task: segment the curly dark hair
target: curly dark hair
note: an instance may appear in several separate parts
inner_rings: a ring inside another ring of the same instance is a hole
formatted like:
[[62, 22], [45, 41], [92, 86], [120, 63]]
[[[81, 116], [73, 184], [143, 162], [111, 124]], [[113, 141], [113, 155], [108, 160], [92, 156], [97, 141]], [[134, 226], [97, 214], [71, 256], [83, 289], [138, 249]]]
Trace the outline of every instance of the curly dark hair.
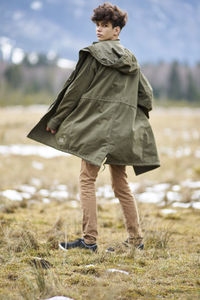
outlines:
[[127, 12], [122, 11], [118, 6], [114, 5], [113, 5], [109, 2], [105, 2], [104, 4], [100, 5], [92, 11], [95, 13], [92, 15], [91, 20], [95, 23], [99, 21], [111, 22], [113, 27], [113, 28], [118, 26], [122, 29], [125, 25], [127, 21], [128, 17], [128, 16]]

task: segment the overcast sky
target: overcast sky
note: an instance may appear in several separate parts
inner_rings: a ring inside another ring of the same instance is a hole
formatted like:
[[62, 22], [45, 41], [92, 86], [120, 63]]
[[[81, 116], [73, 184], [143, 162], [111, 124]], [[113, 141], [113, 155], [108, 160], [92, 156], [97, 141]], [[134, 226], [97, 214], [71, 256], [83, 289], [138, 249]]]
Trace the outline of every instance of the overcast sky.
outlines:
[[[71, 60], [77, 60], [78, 56], [78, 50], [90, 44], [96, 40], [95, 30], [95, 26], [90, 19], [93, 8], [104, 2], [96, 0], [41, 0], [37, 1], [27, 0], [0, 0], [1, 19], [0, 28], [0, 42], [1, 56], [8, 60], [11, 55], [15, 55], [16, 59], [25, 52], [44, 52], [53, 56], [56, 52], [62, 57]], [[127, 24], [120, 34], [121, 43], [133, 52], [141, 63], [148, 62], [167, 61], [178, 60], [183, 62], [194, 63], [200, 60], [200, 0], [117, 0], [112, 2], [128, 12], [129, 19]]]

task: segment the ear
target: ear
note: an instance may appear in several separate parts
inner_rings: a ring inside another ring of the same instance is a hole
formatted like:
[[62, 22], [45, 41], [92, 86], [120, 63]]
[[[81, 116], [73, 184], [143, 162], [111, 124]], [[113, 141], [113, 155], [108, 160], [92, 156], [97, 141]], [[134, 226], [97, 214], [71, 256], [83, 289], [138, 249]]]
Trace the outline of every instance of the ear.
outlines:
[[116, 26], [115, 29], [115, 35], [118, 36], [119, 35], [121, 30], [120, 26]]

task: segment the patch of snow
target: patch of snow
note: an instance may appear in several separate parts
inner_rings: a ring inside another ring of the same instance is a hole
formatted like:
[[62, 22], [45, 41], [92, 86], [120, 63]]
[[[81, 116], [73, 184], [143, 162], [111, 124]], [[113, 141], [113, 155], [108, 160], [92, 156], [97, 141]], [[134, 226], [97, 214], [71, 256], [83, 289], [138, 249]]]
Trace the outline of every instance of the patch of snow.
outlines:
[[200, 149], [197, 149], [195, 152], [195, 156], [196, 158], [200, 158]]
[[88, 264], [90, 265], [85, 265], [86, 268], [92, 267], [96, 267], [95, 266], [94, 264]]
[[20, 185], [19, 188], [21, 191], [32, 194], [32, 195], [36, 192], [36, 188], [33, 186], [27, 185], [23, 184], [25, 185]]
[[191, 153], [191, 149], [188, 147], [182, 147], [178, 148], [175, 152], [175, 156], [178, 158], [185, 156], [189, 156]]
[[73, 299], [68, 297], [62, 296], [54, 296], [54, 297], [46, 299], [42, 299], [45, 300], [75, 300]]
[[28, 156], [32, 155], [39, 156], [45, 158], [52, 158], [60, 156], [70, 156], [70, 154], [65, 153], [61, 151], [59, 151], [50, 147], [46, 146], [27, 145], [13, 144], [13, 145], [6, 146], [8, 145], [1, 145], [0, 148], [0, 154], [5, 155], [17, 155]]
[[41, 196], [48, 197], [50, 193], [47, 189], [42, 189], [38, 191], [40, 192], [39, 193]]
[[167, 155], [169, 157], [174, 157], [174, 152], [172, 148], [168, 147], [161, 147], [160, 149], [160, 153], [163, 154]]
[[196, 209], [200, 209], [200, 202], [193, 202], [192, 205], [192, 207]]
[[39, 170], [43, 170], [44, 166], [43, 163], [37, 162], [38, 161], [33, 161], [32, 163], [32, 167]]
[[78, 202], [74, 200], [72, 201], [70, 201], [70, 206], [74, 208], [78, 207]]
[[112, 198], [114, 198], [114, 191], [113, 193], [112, 189], [110, 185], [106, 185], [102, 187], [100, 187], [98, 188], [96, 194], [97, 197]]
[[20, 194], [22, 193], [20, 193], [15, 190], [6, 190], [2, 192], [1, 191], [1, 195], [11, 200], [16, 201], [22, 201], [23, 199], [22, 195]]
[[68, 198], [69, 197], [69, 193], [66, 191], [58, 191], [60, 190], [51, 192], [50, 196], [54, 198], [58, 198], [59, 199], [64, 198]]
[[138, 201], [144, 203], [158, 203], [162, 201], [165, 195], [165, 193], [163, 192], [156, 193], [154, 192], [143, 192], [145, 193], [138, 194], [137, 197]]
[[37, 187], [41, 185], [41, 183], [40, 179], [36, 178], [32, 178], [31, 181], [32, 185], [38, 186]]
[[109, 201], [111, 203], [119, 203], [119, 199], [118, 198], [114, 198]]
[[199, 200], [200, 202], [200, 190], [195, 190], [197, 191], [194, 191], [191, 197], [192, 200]]
[[191, 138], [191, 136], [189, 132], [188, 131], [184, 131], [183, 130], [182, 135], [183, 140], [189, 141]]
[[193, 189], [197, 188], [200, 188], [200, 181], [192, 181], [189, 179], [184, 181], [180, 184], [184, 187], [188, 187], [192, 189], [195, 188]]
[[162, 208], [161, 213], [166, 214], [172, 214], [178, 212], [176, 210], [172, 209], [163, 209]]
[[117, 269], [111, 268], [113, 269], [107, 269], [108, 272], [117, 272], [122, 273], [128, 275], [129, 275], [129, 272]]
[[139, 187], [140, 187], [140, 183], [135, 183], [129, 182], [129, 186], [132, 193], [136, 192]]
[[173, 201], [181, 201], [182, 199], [181, 193], [180, 195], [178, 192], [170, 191], [168, 191], [166, 195], [168, 200], [168, 201], [172, 202]]
[[170, 184], [168, 183], [160, 183], [162, 184], [157, 184], [151, 187], [147, 187], [146, 190], [148, 192], [162, 192], [167, 190], [168, 188], [169, 190]]
[[191, 206], [191, 203], [176, 202], [175, 202], [171, 205], [174, 207], [188, 208]]
[[51, 202], [50, 199], [46, 198], [43, 198], [42, 201], [43, 203], [47, 203], [46, 204]]
[[57, 185], [56, 188], [57, 190], [62, 191], [66, 191], [67, 190], [67, 186], [65, 185], [59, 184], [61, 185]]
[[180, 185], [173, 185], [172, 187], [172, 191], [173, 191], [177, 192], [181, 190], [181, 189]]
[[175, 157], [180, 158], [186, 156], [188, 156], [192, 154], [191, 148], [187, 147], [180, 147], [176, 149], [174, 149], [170, 147], [161, 147], [160, 149], [160, 153], [167, 155], [169, 157]]
[[159, 207], [164, 207], [166, 204], [166, 202], [164, 201], [162, 201], [156, 205]]
[[29, 193], [23, 192], [21, 194], [24, 199], [30, 199], [31, 197], [31, 195]]
[[192, 135], [193, 139], [199, 140], [198, 139], [200, 138], [200, 134], [198, 130], [194, 129], [192, 132]]

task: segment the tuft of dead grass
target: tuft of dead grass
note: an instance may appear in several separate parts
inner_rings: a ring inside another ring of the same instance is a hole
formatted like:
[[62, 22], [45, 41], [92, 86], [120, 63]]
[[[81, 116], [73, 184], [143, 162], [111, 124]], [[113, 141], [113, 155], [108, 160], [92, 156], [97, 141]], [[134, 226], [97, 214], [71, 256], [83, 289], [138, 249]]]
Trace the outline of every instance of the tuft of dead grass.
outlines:
[[145, 244], [145, 248], [148, 249], [154, 248], [157, 249], [166, 249], [168, 245], [173, 234], [167, 227], [166, 229], [146, 231], [144, 239]]
[[10, 230], [5, 230], [4, 233], [3, 239], [4, 247], [8, 250], [6, 251], [17, 252], [22, 252], [34, 249], [34, 250], [38, 250], [39, 248], [39, 243], [34, 233], [34, 232], [29, 229], [25, 228], [24, 229], [22, 224], [22, 227], [14, 228], [8, 229]]
[[[0, 277], [0, 282], [2, 289], [2, 295], [8, 295], [7, 299], [38, 299], [44, 299], [58, 295], [62, 295], [76, 300], [91, 299], [95, 296], [99, 299], [123, 299], [128, 300], [133, 298], [155, 299], [159, 294], [159, 298], [170, 298], [179, 299], [180, 296], [195, 295], [199, 287], [197, 272], [199, 268], [198, 249], [200, 242], [198, 236], [193, 234], [193, 244], [190, 243], [193, 230], [192, 221], [197, 226], [199, 218], [191, 212], [178, 223], [171, 220], [162, 219], [154, 213], [151, 218], [146, 220], [143, 214], [143, 226], [147, 228], [144, 235], [145, 245], [145, 251], [140, 251], [133, 248], [126, 247], [121, 243], [124, 239], [123, 232], [115, 227], [101, 227], [101, 237], [99, 241], [99, 249], [97, 253], [76, 249], [72, 249], [65, 252], [49, 245], [52, 233], [57, 244], [57, 238], [61, 233], [63, 239], [68, 218], [62, 218], [70, 215], [70, 211], [63, 211], [65, 204], [36, 204], [31, 207], [31, 215], [28, 208], [17, 210], [17, 214], [4, 214], [3, 237], [3, 242], [0, 246], [3, 268]], [[35, 258], [40, 261], [47, 262], [50, 268], [43, 268], [46, 264], [29, 263]], [[116, 246], [116, 253], [106, 253], [107, 246]], [[115, 269], [125, 271], [129, 275], [118, 272], [108, 272], [108, 269]], [[106, 207], [106, 212], [112, 211], [112, 204]], [[143, 205], [144, 215], [149, 205]], [[13, 221], [6, 222], [6, 218], [12, 218]], [[55, 219], [55, 210], [60, 217]], [[69, 238], [73, 238], [73, 234], [69, 232]], [[46, 212], [41, 214], [42, 208]], [[28, 216], [29, 221], [25, 222]], [[153, 205], [150, 210], [153, 211]]]
[[[5, 199], [1, 200], [0, 217], [0, 261], [1, 265], [0, 280], [0, 300], [24, 300], [46, 299], [54, 296], [61, 295], [77, 300], [90, 299], [106, 300], [155, 299], [199, 299], [200, 284], [199, 259], [200, 243], [199, 230], [200, 222], [198, 210], [190, 209], [177, 209], [177, 214], [165, 216], [160, 213], [160, 208], [152, 204], [138, 203], [142, 228], [144, 233], [145, 250], [141, 251], [124, 247], [120, 244], [127, 238], [121, 209], [118, 203], [106, 204], [101, 197], [98, 201], [99, 248], [98, 253], [93, 253], [76, 249], [64, 252], [58, 249], [58, 243], [62, 240], [72, 240], [81, 236], [81, 213], [79, 208], [70, 207], [70, 202], [64, 201], [52, 201], [46, 204], [41, 202], [41, 198], [38, 193], [31, 195], [30, 201], [18, 202], [9, 201]], [[200, 131], [199, 112], [194, 110], [189, 112], [181, 111], [163, 111], [153, 111], [151, 121], [155, 134], [159, 151], [170, 148], [173, 152], [181, 146], [191, 148], [191, 154], [183, 157], [169, 156], [161, 151], [161, 159], [162, 167], [150, 173], [135, 177], [131, 166], [127, 168], [130, 182], [141, 182], [138, 192], [144, 192], [150, 181], [179, 185], [184, 179], [199, 180], [199, 171], [194, 154], [199, 145], [199, 141], [192, 138], [193, 130]], [[4, 156], [0, 163], [1, 180], [0, 185], [1, 190], [10, 189], [17, 189], [21, 184], [33, 185], [33, 179], [38, 182], [37, 193], [41, 189], [46, 189], [50, 191], [59, 184], [67, 184], [71, 199], [74, 200], [78, 191], [78, 177], [80, 166], [80, 160], [75, 157], [61, 157], [50, 159], [32, 156], [14, 156]], [[0, 134], [3, 144], [35, 144], [33, 141], [26, 139], [26, 135], [42, 115], [42, 111], [28, 111], [0, 110]], [[99, 173], [96, 187], [110, 184], [110, 175], [107, 165], [105, 170]], [[37, 259], [50, 263], [50, 268], [46, 269], [36, 263], [30, 264], [30, 260]], [[181, 191], [184, 202], [191, 201], [187, 188], [183, 188]], [[34, 169], [32, 163], [36, 159], [44, 165], [42, 170]], [[107, 247], [120, 245], [114, 254], [106, 253]], [[118, 272], [108, 272], [108, 268], [128, 272], [128, 275]], [[183, 140], [184, 131], [188, 132], [189, 140]], [[169, 200], [165, 198], [165, 206], [169, 204]]]

